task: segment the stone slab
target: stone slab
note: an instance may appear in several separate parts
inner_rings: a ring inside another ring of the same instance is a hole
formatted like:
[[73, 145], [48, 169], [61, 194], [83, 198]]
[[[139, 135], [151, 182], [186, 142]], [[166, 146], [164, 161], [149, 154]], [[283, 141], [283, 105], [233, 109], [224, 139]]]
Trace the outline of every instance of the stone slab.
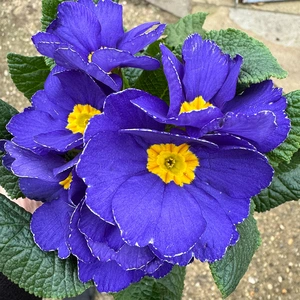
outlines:
[[152, 4], [157, 6], [177, 16], [182, 17], [187, 15], [190, 13], [191, 5], [191, 1], [189, 0], [146, 0]]
[[[299, 36], [299, 29], [296, 28], [300, 20], [300, 16], [295, 16], [287, 14], [278, 14], [267, 12], [221, 6], [215, 6], [204, 4], [199, 4], [194, 6], [192, 12], [194, 13], [202, 11], [210, 13], [209, 14], [203, 27], [207, 30], [217, 30], [231, 28], [235, 28], [243, 31], [264, 43], [270, 50], [273, 55], [277, 59], [279, 63], [289, 74], [287, 78], [282, 80], [273, 79], [276, 86], [283, 87], [285, 94], [299, 88], [300, 78], [299, 63], [300, 59]], [[296, 27], [294, 28], [294, 23]]]

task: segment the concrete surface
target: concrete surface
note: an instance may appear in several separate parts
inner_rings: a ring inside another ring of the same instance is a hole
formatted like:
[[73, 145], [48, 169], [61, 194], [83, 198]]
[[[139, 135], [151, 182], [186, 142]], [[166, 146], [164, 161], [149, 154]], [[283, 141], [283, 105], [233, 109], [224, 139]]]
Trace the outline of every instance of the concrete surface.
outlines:
[[148, 1], [156, 6], [168, 11], [176, 16], [182, 17], [188, 14], [189, 14], [191, 7], [191, 0], [180, 1], [164, 0], [148, 0]]
[[[300, 225], [299, 218], [300, 202], [291, 202], [266, 213], [256, 215], [263, 242], [256, 254], [247, 272], [234, 293], [227, 299], [231, 300], [257, 299], [295, 300], [300, 299]], [[300, 88], [300, 50], [298, 45], [300, 28], [292, 27], [299, 21], [300, 11], [299, 1], [273, 4], [239, 6], [235, 9], [233, 0], [192, 0], [191, 12], [206, 11], [210, 12], [205, 25], [206, 30], [232, 27], [244, 30], [267, 45], [283, 67], [289, 72], [289, 77], [284, 80], [275, 80], [276, 84], [285, 88], [285, 93]], [[10, 51], [28, 55], [38, 55], [31, 43], [30, 36], [39, 30], [40, 6], [40, 0], [25, 1], [17, 0], [0, 0], [0, 97], [20, 109], [28, 105], [28, 101], [15, 88], [9, 77], [6, 61], [6, 54]], [[208, 299], [213, 300], [222, 299], [213, 281], [207, 264], [196, 262], [188, 266], [183, 299], [188, 300]], [[176, 17], [141, 0], [120, 1], [124, 6], [124, 16], [126, 27], [130, 28], [144, 22], [156, 20], [169, 23], [177, 21]], [[98, 299], [112, 299], [106, 295], [99, 295]], [[184, 2], [183, 0], [168, 0], [172, 7], [176, 1]], [[269, 12], [284, 13], [284, 15], [269, 14]], [[287, 23], [280, 22], [282, 16]], [[262, 28], [270, 23], [268, 29]]]

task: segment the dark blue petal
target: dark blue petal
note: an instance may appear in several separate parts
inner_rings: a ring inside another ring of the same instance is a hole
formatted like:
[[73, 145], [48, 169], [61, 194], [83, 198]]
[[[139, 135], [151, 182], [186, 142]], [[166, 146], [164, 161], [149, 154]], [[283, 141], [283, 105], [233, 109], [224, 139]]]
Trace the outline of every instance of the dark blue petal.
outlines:
[[5, 147], [6, 151], [15, 159], [12, 165], [12, 170], [14, 174], [20, 177], [31, 178], [35, 178], [47, 181], [53, 182], [57, 180], [53, 173], [53, 169], [54, 169], [66, 163], [63, 158], [55, 154], [50, 153], [46, 155], [41, 156], [33, 153], [33, 152], [23, 149], [11, 143], [6, 142]]
[[168, 118], [177, 116], [180, 110], [181, 104], [185, 99], [184, 91], [182, 84], [183, 75], [184, 71], [183, 66], [172, 52], [165, 46], [161, 43], [160, 47], [162, 54], [162, 61], [165, 75], [167, 79], [169, 88], [170, 98], [170, 106], [168, 114]]
[[101, 46], [108, 47], [116, 47], [118, 40], [123, 36], [124, 32], [123, 25], [122, 10], [122, 6], [110, 0], [102, 0], [94, 7], [94, 11], [101, 25]]
[[122, 128], [147, 128], [159, 130], [163, 130], [165, 126], [157, 122], [152, 118], [148, 116], [141, 110], [131, 103], [134, 99], [145, 98], [152, 100], [152, 96], [142, 91], [134, 89], [128, 89], [118, 93], [112, 94], [108, 96], [105, 102], [104, 109], [104, 113], [91, 119], [89, 124], [84, 135], [85, 143], [94, 135], [101, 131], [116, 131]]
[[53, 23], [51, 27], [51, 32], [56, 35], [62, 40], [67, 43], [73, 46], [82, 56], [87, 58], [91, 52], [96, 50], [100, 47], [101, 43], [101, 27], [97, 18], [94, 13], [90, 11], [87, 7], [79, 3], [69, 2], [64, 2], [58, 6], [58, 12], [55, 27]]
[[199, 188], [209, 193], [209, 189], [213, 188], [222, 195], [223, 193], [233, 198], [249, 198], [255, 195], [270, 184], [273, 174], [273, 170], [264, 156], [258, 152], [233, 146], [231, 150], [228, 146], [223, 150], [216, 150], [204, 151], [198, 147], [190, 147], [191, 151], [196, 154], [199, 159], [200, 167], [196, 168], [196, 178], [193, 183]]
[[221, 127], [218, 131], [232, 134], [246, 139], [250, 141], [257, 149], [259, 151], [263, 153], [270, 151], [277, 146], [282, 142], [282, 136], [273, 135], [277, 128], [276, 119], [275, 114], [271, 111], [261, 111], [261, 112], [250, 115], [240, 113], [236, 114], [232, 113], [227, 113], [223, 119], [223, 123]]
[[[37, 245], [44, 251], [49, 251], [58, 250], [58, 256], [61, 258], [66, 258], [70, 255], [70, 250], [68, 244], [70, 218], [74, 210], [74, 207], [69, 205], [64, 197], [45, 203], [41, 206], [33, 213], [30, 226], [33, 234], [34, 239]], [[63, 196], [64, 194], [60, 195]]]
[[223, 114], [219, 108], [215, 107], [208, 107], [208, 108], [200, 110], [196, 110], [188, 112], [181, 113], [174, 121], [170, 119], [169, 123], [179, 126], [192, 126], [197, 128], [201, 128], [207, 124], [212, 120], [223, 116]]
[[[55, 51], [54, 58], [57, 64], [67, 69], [79, 69], [84, 71], [101, 82], [108, 86], [115, 91], [121, 90], [122, 86], [122, 81], [120, 77], [111, 76], [97, 65], [93, 63], [87, 63], [87, 59], [83, 59], [78, 52], [69, 47], [65, 47], [63, 48], [59, 48]], [[116, 74], [111, 74], [114, 75]]]
[[92, 56], [92, 62], [97, 65], [106, 72], [110, 72], [117, 67], [131, 67], [138, 68], [146, 70], [154, 70], [159, 68], [160, 64], [158, 60], [154, 58], [147, 56], [134, 56], [129, 52], [124, 50], [120, 50], [112, 48], [102, 48], [94, 52]]
[[91, 253], [90, 249], [88, 247], [87, 242], [83, 234], [79, 231], [78, 226], [78, 219], [79, 221], [81, 207], [84, 202], [82, 201], [76, 208], [73, 213], [71, 217], [70, 227], [69, 246], [72, 254], [74, 255], [80, 260], [86, 263], [88, 263], [94, 261], [94, 258]]
[[[231, 220], [230, 219], [220, 206], [218, 202], [215, 200], [208, 194], [203, 193], [203, 192], [191, 185], [186, 187], [197, 199], [201, 205], [201, 210], [203, 218], [205, 219], [207, 224], [205, 229], [199, 240], [193, 249], [195, 257], [203, 261], [207, 261], [212, 262], [216, 260], [221, 259], [224, 255], [227, 248], [230, 244], [232, 237], [234, 228]], [[250, 202], [248, 199], [248, 203]]]
[[124, 289], [132, 283], [139, 281], [143, 276], [144, 272], [139, 270], [131, 271], [126, 271], [121, 268], [117, 263], [113, 261], [107, 262], [102, 262], [95, 260], [94, 262], [87, 264], [80, 261], [78, 262], [79, 278], [81, 281], [86, 282], [93, 279], [97, 288], [98, 292], [117, 292]]
[[[97, 135], [90, 140], [83, 152], [77, 167], [77, 172], [87, 185], [87, 194], [86, 203], [90, 209], [104, 220], [114, 225], [114, 220], [111, 208], [112, 194], [128, 177], [128, 172], [139, 173], [145, 169], [144, 161], [146, 158], [146, 152], [133, 153], [131, 149], [135, 141], [120, 135], [116, 132], [105, 132]], [[124, 162], [123, 157], [125, 157], [125, 161], [130, 161], [130, 170]], [[108, 154], [112, 156], [112, 159], [108, 158]]]
[[96, 242], [105, 243], [111, 248], [117, 251], [123, 246], [124, 242], [121, 238], [119, 230], [117, 226], [114, 226], [106, 222], [101, 219], [96, 215], [84, 204], [81, 210], [81, 215], [79, 221], [78, 226], [80, 230], [88, 239]]
[[286, 115], [285, 110], [287, 103], [286, 99], [282, 95], [282, 90], [277, 88], [273, 88], [273, 82], [270, 80], [261, 83], [250, 86], [242, 95], [236, 97], [231, 101], [226, 103], [223, 109], [225, 113], [226, 112], [243, 113], [241, 114], [251, 115], [256, 114], [260, 112], [266, 111], [270, 111], [274, 113], [277, 119], [275, 120], [277, 127], [269, 136], [267, 141], [263, 144], [259, 145], [261, 151], [266, 152], [270, 151], [276, 147], [285, 140], [290, 129], [290, 121]]
[[205, 101], [210, 101], [221, 87], [226, 79], [229, 69], [229, 64], [230, 56], [222, 53], [222, 52], [215, 42], [204, 40], [197, 34], [193, 34], [185, 40], [182, 50], [182, 54], [184, 62], [184, 67], [185, 71], [183, 81], [186, 93], [186, 99], [190, 101], [194, 100], [197, 96], [202, 96]]
[[38, 200], [43, 201], [49, 201], [55, 199], [57, 199], [60, 195], [60, 194], [64, 192], [61, 185], [59, 183], [57, 179], [58, 178], [53, 178], [53, 180], [43, 180], [32, 178], [20, 178], [19, 181], [19, 185], [21, 190], [24, 195], [30, 199]]
[[81, 145], [82, 143], [82, 134], [80, 133], [73, 134], [71, 131], [67, 129], [62, 129], [64, 130], [58, 130], [39, 134], [34, 137], [34, 141], [44, 147], [60, 152], [65, 152], [75, 148]]
[[229, 59], [229, 69], [227, 77], [222, 86], [215, 96], [212, 98], [211, 103], [221, 109], [225, 103], [234, 98], [236, 91], [236, 87], [241, 66], [243, 62], [243, 58], [239, 55], [237, 55], [233, 60]]
[[[150, 244], [161, 253], [166, 256], [175, 256], [186, 252], [197, 242], [205, 228], [206, 224], [201, 215], [201, 206], [198, 204], [193, 195], [189, 194], [184, 188], [178, 186], [174, 183], [164, 184], [160, 178], [153, 174], [149, 173], [142, 176], [133, 176], [123, 183], [115, 193], [113, 200], [113, 212], [117, 223], [121, 230], [123, 239], [130, 245], [138, 245], [142, 247]], [[129, 190], [136, 197], [127, 198]]]
[[164, 31], [166, 25], [165, 24], [161, 24], [154, 29], [150, 31], [149, 32], [150, 27], [141, 25], [144, 29], [145, 30], [141, 31], [142, 27], [141, 27], [137, 29], [136, 28], [132, 29], [132, 32], [130, 31], [124, 35], [124, 38], [118, 43], [117, 47], [120, 49], [128, 51], [133, 54], [134, 54], [145, 48], [148, 45], [152, 43], [158, 39], [162, 34]]
[[90, 248], [93, 255], [93, 256], [97, 257], [98, 260], [102, 262], [107, 262], [115, 259], [115, 251], [108, 246], [107, 244], [94, 241], [90, 239], [87, 239], [87, 243], [89, 248]]
[[136, 269], [140, 269], [146, 265], [152, 260], [155, 258], [154, 254], [153, 254], [149, 248], [150, 247], [142, 247], [130, 246], [126, 244], [124, 244], [121, 248], [116, 254], [115, 256], [115, 260], [123, 269], [128, 270]]
[[[63, 93], [56, 98], [56, 101], [52, 101], [52, 99], [49, 99], [45, 90], [40, 90], [34, 94], [32, 98], [32, 106], [33, 106], [35, 110], [45, 112], [51, 115], [54, 119], [58, 119], [63, 121], [65, 123], [70, 112], [70, 110], [69, 112], [70, 107], [69, 105], [68, 110], [62, 107], [58, 104], [55, 102], [68, 102], [69, 98], [64, 97]], [[50, 76], [51, 78], [52, 76], [51, 72], [46, 81], [47, 82]], [[63, 99], [64, 101], [61, 100]]]
[[172, 264], [165, 262], [156, 270], [156, 271], [149, 275], [149, 276], [153, 277], [157, 279], [161, 278], [165, 276], [170, 272], [171, 272], [172, 268], [173, 268], [173, 264]]
[[53, 34], [44, 32], [40, 32], [38, 33], [32, 37], [32, 40], [36, 48], [41, 54], [49, 57], [54, 58], [54, 53], [57, 48], [61, 46], [67, 46], [67, 44], [62, 41], [59, 37]]
[[233, 146], [237, 146], [239, 148], [241, 147], [256, 150], [255, 146], [254, 146], [246, 140], [242, 139], [239, 137], [226, 133], [216, 133], [212, 134], [207, 134], [202, 138], [208, 141], [212, 142], [218, 145], [223, 149], [227, 146], [231, 148], [232, 150]]
[[68, 71], [57, 73], [55, 76], [59, 78], [63, 90], [73, 101], [73, 105], [68, 108], [72, 111], [74, 106], [78, 104], [88, 104], [97, 109], [102, 111], [103, 104], [106, 96], [102, 90], [92, 78], [88, 75], [82, 72], [71, 70], [73, 71]]
[[35, 136], [36, 136], [42, 133], [46, 133], [50, 132], [54, 130], [58, 130], [62, 129], [66, 126], [64, 122], [55, 119], [47, 113], [42, 111], [27, 110], [22, 113], [15, 115], [10, 121], [7, 126], [9, 132], [14, 135], [13, 142], [25, 148], [41, 154], [49, 152], [49, 150], [42, 146], [37, 144], [34, 140]]

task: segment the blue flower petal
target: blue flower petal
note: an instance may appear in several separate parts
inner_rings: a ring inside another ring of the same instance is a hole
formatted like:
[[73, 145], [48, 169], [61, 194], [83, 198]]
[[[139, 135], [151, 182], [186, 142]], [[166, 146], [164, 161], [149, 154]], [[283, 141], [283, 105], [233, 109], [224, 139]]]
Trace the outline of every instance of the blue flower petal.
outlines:
[[70, 251], [68, 244], [69, 230], [69, 226], [71, 215], [75, 208], [69, 205], [65, 198], [67, 194], [61, 194], [61, 198], [45, 203], [41, 206], [33, 213], [30, 226], [32, 231], [35, 242], [43, 251], [49, 251], [58, 250], [58, 256], [63, 259], [69, 257]]
[[38, 33], [32, 37], [32, 40], [37, 50], [43, 55], [47, 56], [51, 58], [54, 58], [54, 53], [57, 48], [61, 46], [67, 46], [67, 44], [62, 41], [59, 37], [53, 34], [44, 32], [40, 32]]
[[84, 137], [85, 143], [93, 136], [98, 133], [102, 131], [117, 131], [121, 128], [147, 128], [159, 130], [164, 130], [164, 125], [157, 122], [147, 115], [137, 107], [131, 103], [136, 99], [147, 97], [151, 97], [150, 95], [142, 91], [134, 89], [128, 89], [118, 93], [112, 94], [106, 98], [104, 109], [104, 113], [100, 115], [96, 116], [90, 120], [90, 123], [87, 127]]
[[[121, 230], [123, 239], [129, 244], [134, 245], [138, 244], [141, 247], [152, 244], [155, 249], [167, 256], [174, 256], [188, 251], [198, 240], [205, 228], [206, 223], [201, 215], [201, 208], [193, 196], [188, 193], [184, 188], [179, 187], [172, 182], [166, 186], [158, 176], [150, 173], [142, 176], [134, 176], [129, 179], [115, 192], [113, 200], [113, 210], [115, 219]], [[129, 189], [136, 197], [127, 200], [124, 196], [128, 193]]]
[[116, 254], [115, 256], [115, 260], [123, 269], [128, 270], [136, 269], [140, 269], [146, 265], [152, 260], [155, 258], [154, 254], [153, 254], [149, 248], [150, 247], [144, 247], [130, 246], [126, 244], [124, 244], [121, 248]]
[[39, 144], [46, 148], [60, 152], [65, 152], [69, 150], [73, 149], [81, 145], [82, 143], [82, 134], [80, 133], [73, 134], [71, 131], [67, 129], [62, 129], [64, 130], [57, 130], [45, 133], [43, 133], [39, 134], [34, 137], [34, 141]]
[[241, 114], [227, 113], [223, 119], [223, 123], [221, 127], [218, 131], [221, 132], [226, 132], [246, 139], [250, 141], [257, 149], [259, 151], [263, 153], [271, 151], [275, 147], [282, 142], [282, 137], [274, 136], [274, 132], [277, 130], [276, 118], [275, 114], [271, 111], [262, 111], [255, 114], [249, 115]]
[[79, 231], [78, 226], [78, 222], [79, 220], [81, 207], [83, 203], [83, 200], [76, 208], [73, 213], [71, 218], [70, 227], [69, 246], [72, 254], [78, 258], [80, 260], [86, 263], [88, 263], [94, 261], [94, 257], [91, 253], [90, 249], [88, 247], [87, 242], [83, 234]]
[[151, 274], [147, 275], [153, 277], [157, 279], [161, 278], [165, 276], [169, 273], [170, 273], [173, 267], [173, 264], [172, 264], [165, 262], [156, 270], [156, 271]]
[[47, 133], [56, 130], [64, 129], [65, 125], [61, 120], [56, 120], [46, 112], [33, 110], [29, 109], [31, 110], [26, 110], [22, 113], [15, 115], [10, 121], [7, 126], [9, 132], [14, 135], [12, 141], [17, 144], [27, 149], [29, 149], [37, 153], [44, 154], [50, 151], [46, 149], [37, 144], [34, 140], [35, 136], [36, 136], [42, 133]]
[[205, 101], [210, 101], [224, 83], [227, 77], [229, 70], [229, 64], [230, 56], [223, 54], [217, 44], [208, 40], [202, 40], [201, 36], [197, 34], [193, 34], [185, 40], [182, 50], [182, 57], [183, 55], [185, 74], [184, 72], [183, 82], [186, 93], [186, 99], [190, 101], [194, 100], [197, 96], [202, 96]]
[[267, 152], [273, 149], [283, 142], [287, 136], [290, 129], [290, 121], [286, 115], [285, 110], [287, 103], [286, 99], [282, 95], [282, 90], [277, 88], [273, 88], [273, 82], [269, 80], [261, 83], [250, 86], [243, 94], [226, 103], [223, 109], [224, 112], [228, 112], [241, 113], [247, 115], [257, 114], [264, 111], [270, 111], [275, 114], [277, 120], [275, 120], [277, 127], [273, 132], [269, 134], [268, 141], [264, 143], [259, 143], [260, 151]]
[[88, 75], [82, 72], [73, 70], [71, 71], [67, 71], [58, 73], [54, 76], [58, 77], [62, 87], [62, 89], [73, 101], [73, 105], [68, 108], [73, 111], [73, 106], [79, 104], [88, 104], [97, 109], [102, 110], [103, 104], [106, 96], [102, 90], [92, 78]]
[[52, 153], [45, 155], [37, 155], [30, 151], [21, 148], [17, 146], [12, 143], [6, 142], [5, 147], [6, 151], [15, 159], [12, 164], [11, 168], [14, 174], [20, 177], [29, 178], [34, 178], [52, 182], [58, 181], [53, 174], [53, 170], [58, 167], [65, 164], [65, 162], [63, 158], [56, 154]]
[[61, 190], [61, 186], [58, 182], [56, 178], [53, 178], [53, 181], [49, 180], [47, 181], [34, 178], [20, 178], [19, 181], [19, 185], [22, 192], [27, 197], [31, 199], [42, 201], [49, 201], [53, 199], [57, 199], [60, 195], [62, 191]]
[[[141, 24], [142, 27], [138, 27], [131, 30], [126, 33], [122, 39], [118, 44], [118, 48], [122, 50], [126, 50], [133, 54], [135, 54], [141, 50], [142, 50], [148, 45], [152, 43], [158, 39], [163, 33], [166, 26], [165, 24], [161, 24], [154, 29], [150, 31], [148, 30], [152, 27], [144, 26], [146, 24]], [[152, 23], [148, 23], [147, 25], [149, 24], [150, 25]]]
[[257, 194], [269, 185], [272, 179], [273, 174], [273, 170], [264, 156], [256, 151], [242, 148], [238, 149], [234, 145], [231, 150], [228, 146], [223, 150], [212, 150], [208, 152], [198, 147], [191, 147], [191, 150], [199, 157], [200, 167], [196, 169], [195, 173], [198, 180], [194, 180], [194, 183], [198, 188], [208, 192], [211, 187], [219, 192], [221, 196], [223, 193], [233, 198], [249, 198]]
[[67, 69], [80, 69], [84, 71], [89, 74], [115, 91], [121, 90], [122, 86], [122, 81], [120, 77], [112, 77], [99, 66], [93, 63], [89, 63], [80, 56], [80, 54], [73, 49], [69, 47], [61, 47], [56, 50], [54, 54], [54, 58], [57, 64]]
[[66, 43], [68, 43], [76, 48], [76, 49], [82, 56], [87, 58], [89, 54], [99, 48], [101, 44], [101, 27], [98, 20], [93, 12], [92, 12], [85, 6], [79, 3], [69, 2], [63, 2], [58, 7], [58, 15], [55, 24], [56, 25], [52, 24], [51, 28], [51, 32], [56, 35], [62, 40]]
[[106, 72], [110, 72], [117, 67], [127, 67], [140, 68], [146, 70], [154, 70], [159, 68], [160, 64], [158, 60], [149, 56], [134, 56], [128, 51], [111, 48], [102, 48], [94, 52], [92, 56], [92, 62], [100, 66]]
[[184, 102], [185, 98], [182, 82], [184, 70], [183, 66], [172, 52], [165, 46], [161, 43], [160, 47], [162, 54], [162, 61], [165, 74], [168, 82], [170, 97], [170, 106], [169, 111], [167, 116], [168, 118], [178, 116], [182, 102]]
[[[123, 8], [121, 5], [114, 2], [110, 0], [104, 0], [100, 1], [95, 5], [93, 10], [97, 17], [101, 25], [101, 46], [108, 47], [116, 47], [118, 40], [124, 35], [123, 22], [122, 12]], [[91, 2], [93, 0], [88, 0]]]
[[78, 272], [79, 278], [82, 282], [86, 282], [93, 279], [97, 288], [98, 292], [117, 292], [124, 289], [132, 283], [139, 281], [143, 276], [144, 272], [139, 270], [131, 271], [126, 271], [121, 268], [115, 261], [105, 262], [101, 262], [96, 260], [93, 262], [88, 264], [78, 261]]
[[236, 91], [236, 87], [238, 79], [238, 76], [240, 72], [241, 66], [243, 62], [243, 58], [239, 55], [237, 55], [233, 60], [229, 60], [229, 69], [227, 77], [223, 84], [221, 88], [214, 96], [211, 100], [211, 103], [221, 109], [226, 102], [234, 98]]

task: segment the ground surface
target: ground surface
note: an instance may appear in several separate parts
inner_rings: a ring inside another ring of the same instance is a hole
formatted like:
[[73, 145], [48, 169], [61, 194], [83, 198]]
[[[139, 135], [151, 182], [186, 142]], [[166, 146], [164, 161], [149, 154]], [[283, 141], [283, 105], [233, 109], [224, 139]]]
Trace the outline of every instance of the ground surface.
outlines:
[[[290, 299], [295, 300], [300, 299], [300, 224], [299, 220], [300, 202], [291, 202], [264, 214], [256, 214], [258, 225], [263, 241], [252, 262], [248, 271], [233, 294], [227, 299], [231, 300], [244, 299]], [[206, 29], [216, 29], [234, 27], [246, 30], [253, 36], [265, 42], [279, 60], [283, 67], [289, 71], [290, 75], [289, 79], [276, 83], [284, 88], [288, 92], [300, 87], [300, 74], [299, 70], [300, 54], [300, 47], [298, 43], [300, 32], [300, 27], [295, 31], [294, 23], [300, 21], [293, 15], [284, 15], [285, 20], [290, 19], [290, 23], [283, 24], [291, 29], [283, 31], [281, 22], [277, 23], [277, 40], [273, 32], [269, 34], [258, 28], [251, 31], [247, 26], [256, 20], [262, 20], [268, 25], [280, 16], [271, 14], [262, 18], [257, 13], [262, 7], [258, 10], [247, 12], [234, 10], [227, 0], [221, 3], [229, 3], [230, 5], [221, 7], [210, 4], [220, 4], [222, 1], [204, 0], [195, 0], [192, 7], [193, 11], [210, 11], [212, 16], [208, 18]], [[30, 103], [16, 90], [9, 77], [6, 61], [6, 53], [13, 52], [28, 55], [36, 55], [36, 52], [30, 41], [30, 36], [39, 30], [40, 6], [40, 0], [23, 1], [19, 0], [0, 0], [0, 98], [11, 103], [20, 110]], [[220, 294], [214, 284], [207, 264], [195, 263], [187, 267], [187, 274], [183, 299], [187, 300], [208, 299], [216, 300], [221, 298]], [[124, 6], [126, 27], [128, 28], [146, 21], [159, 20], [163, 22], [175, 22], [177, 18], [140, 0], [129, 1], [120, 1]], [[279, 39], [285, 38], [288, 31], [295, 36], [292, 45], [288, 45]], [[110, 297], [101, 295], [98, 299], [106, 299]], [[297, 8], [293, 11], [297, 14]], [[245, 22], [247, 18], [249, 22]]]

